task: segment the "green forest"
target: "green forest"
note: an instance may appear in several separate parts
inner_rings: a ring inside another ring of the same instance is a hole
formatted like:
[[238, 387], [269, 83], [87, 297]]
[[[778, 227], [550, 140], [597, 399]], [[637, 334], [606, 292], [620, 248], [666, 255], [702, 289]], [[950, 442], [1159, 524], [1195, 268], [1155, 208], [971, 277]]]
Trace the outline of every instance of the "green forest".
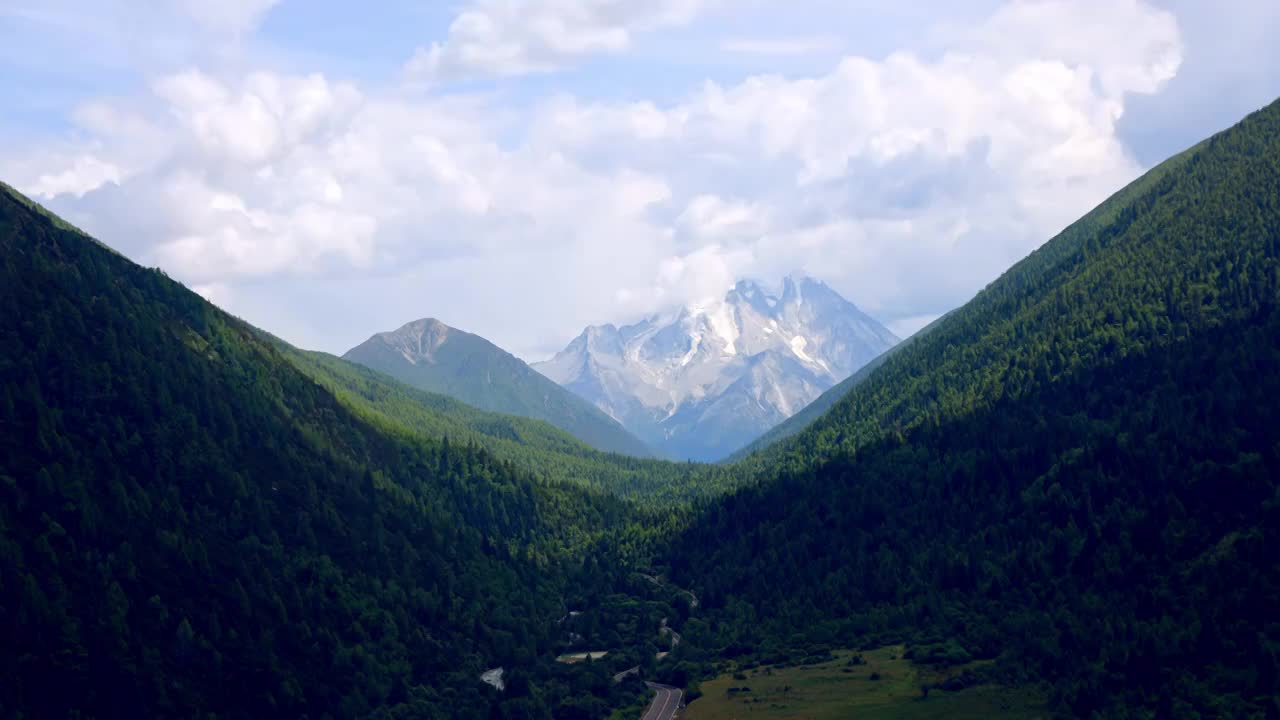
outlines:
[[777, 479], [714, 504], [671, 547], [676, 577], [701, 590], [708, 605], [724, 609], [712, 648], [727, 654], [907, 641], [956, 655], [998, 659], [1005, 677], [1047, 678], [1063, 711], [1078, 717], [1272, 717], [1279, 711], [1280, 629], [1274, 610], [1280, 584], [1280, 378], [1280, 105], [1275, 105], [1158, 168], [1056, 238], [860, 381], [826, 414], [801, 433], [744, 461], [775, 469]]
[[[542, 480], [477, 445], [478, 431], [462, 439], [396, 430], [396, 424], [340, 397], [303, 372], [266, 336], [217, 310], [158, 271], [140, 268], [5, 192], [0, 199], [0, 241], [3, 253], [0, 385], [0, 621], [4, 629], [0, 715], [24, 717], [133, 717], [206, 715], [212, 717], [449, 717], [502, 711], [504, 717], [544, 717], [559, 699], [582, 701], [580, 694], [558, 689], [556, 667], [535, 660], [556, 650], [555, 623], [573, 597], [611, 590], [616, 569], [591, 551], [634, 514], [620, 499], [554, 479]], [[525, 665], [532, 677], [500, 698], [475, 679], [484, 668]], [[605, 684], [597, 689], [604, 705], [624, 690]]]
[[[606, 454], [543, 422], [482, 411], [326, 354], [302, 351], [220, 310], [156, 269], [143, 268], [0, 185], [0, 715], [6, 717], [595, 718], [639, 716], [650, 679], [685, 688], [696, 703], [699, 682], [734, 664], [778, 663], [901, 644], [914, 662], [939, 668], [989, 660], [955, 682], [1037, 687], [1058, 717], [1280, 718], [1280, 337], [1280, 102], [1152, 170], [1013, 267], [972, 300], [878, 360], [730, 464], [707, 466]], [[502, 690], [480, 680], [492, 668], [504, 669]], [[557, 660], [595, 650], [608, 654], [573, 664]]]

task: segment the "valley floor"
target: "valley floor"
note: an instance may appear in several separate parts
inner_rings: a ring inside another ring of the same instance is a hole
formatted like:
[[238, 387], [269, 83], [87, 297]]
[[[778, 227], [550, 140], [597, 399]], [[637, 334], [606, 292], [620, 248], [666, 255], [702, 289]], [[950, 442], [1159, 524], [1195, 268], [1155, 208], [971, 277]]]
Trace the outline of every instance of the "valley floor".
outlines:
[[936, 686], [974, 666], [973, 664], [937, 671], [915, 665], [902, 657], [904, 647], [896, 646], [860, 653], [864, 663], [849, 664], [857, 653], [850, 651], [836, 653], [836, 659], [822, 664], [781, 668], [767, 667], [722, 676], [701, 685], [703, 695], [679, 714], [683, 720], [732, 720], [744, 718], [790, 720], [905, 720], [942, 718], [948, 720], [1046, 720], [1050, 717], [1044, 698], [1033, 690], [984, 685], [951, 692], [932, 688], [927, 697], [922, 697], [922, 685]]

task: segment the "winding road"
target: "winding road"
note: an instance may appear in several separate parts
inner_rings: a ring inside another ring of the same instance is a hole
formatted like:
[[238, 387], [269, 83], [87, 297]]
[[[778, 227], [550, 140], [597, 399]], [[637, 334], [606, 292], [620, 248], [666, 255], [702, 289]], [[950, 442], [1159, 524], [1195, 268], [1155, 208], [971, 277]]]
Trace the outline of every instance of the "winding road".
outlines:
[[672, 720], [682, 701], [683, 693], [680, 689], [649, 682], [647, 686], [655, 691], [655, 697], [643, 716], [642, 720]]

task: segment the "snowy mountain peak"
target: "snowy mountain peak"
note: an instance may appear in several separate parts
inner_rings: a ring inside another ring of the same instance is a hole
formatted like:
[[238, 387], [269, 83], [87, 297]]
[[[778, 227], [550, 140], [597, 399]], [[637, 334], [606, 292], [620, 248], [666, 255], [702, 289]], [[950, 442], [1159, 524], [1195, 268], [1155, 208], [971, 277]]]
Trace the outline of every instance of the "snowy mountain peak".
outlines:
[[538, 371], [590, 401], [650, 443], [681, 459], [711, 460], [721, 458], [782, 421], [898, 341], [894, 335], [824, 283], [801, 273], [793, 273], [782, 280], [780, 295], [754, 280], [740, 280], [725, 296], [672, 309], [621, 328], [610, 325], [590, 327], [551, 360], [533, 365]]

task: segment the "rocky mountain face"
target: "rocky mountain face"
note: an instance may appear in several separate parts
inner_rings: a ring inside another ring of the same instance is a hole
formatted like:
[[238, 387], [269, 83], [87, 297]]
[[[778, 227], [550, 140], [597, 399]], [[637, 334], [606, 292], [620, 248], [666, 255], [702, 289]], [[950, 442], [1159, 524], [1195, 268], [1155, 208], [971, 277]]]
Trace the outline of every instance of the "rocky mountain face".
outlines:
[[417, 388], [453, 397], [482, 410], [543, 420], [604, 451], [646, 457], [652, 455], [652, 451], [614, 420], [588, 402], [550, 381], [514, 356], [481, 337], [451, 327], [437, 320], [429, 318], [409, 323], [395, 331], [380, 333], [345, 354], [344, 359], [379, 371]]
[[687, 306], [620, 328], [611, 324], [590, 327], [552, 359], [532, 367], [595, 405], [669, 458], [709, 461], [723, 458], [786, 419], [899, 341], [891, 332], [819, 280], [795, 274], [785, 279], [779, 294], [753, 281], [741, 281], [721, 299]]

